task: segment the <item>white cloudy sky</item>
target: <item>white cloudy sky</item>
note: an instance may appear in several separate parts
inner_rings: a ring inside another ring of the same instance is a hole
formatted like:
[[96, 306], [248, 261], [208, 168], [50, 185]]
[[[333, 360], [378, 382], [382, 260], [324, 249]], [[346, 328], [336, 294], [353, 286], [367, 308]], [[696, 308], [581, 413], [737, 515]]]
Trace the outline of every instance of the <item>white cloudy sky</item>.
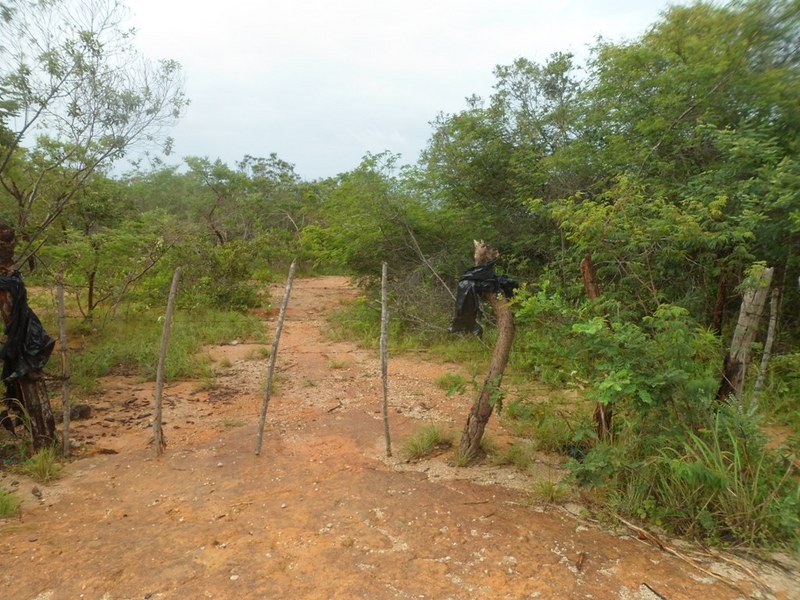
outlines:
[[305, 180], [332, 176], [355, 168], [367, 152], [390, 151], [401, 155], [403, 162], [414, 163], [432, 132], [430, 123], [439, 112], [452, 113], [465, 108], [465, 98], [475, 93], [486, 98], [492, 91], [494, 66], [522, 57], [541, 63], [555, 51], [570, 51], [583, 59], [598, 36], [614, 41], [639, 37], [670, 4], [687, 3], [682, 0], [318, 0], [224, 0], [128, 0], [138, 48], [151, 59], [168, 58], [178, 60], [184, 68], [187, 94], [192, 100], [186, 114], [171, 133], [175, 140], [174, 162], [187, 155], [220, 158], [231, 166], [245, 155], [266, 156], [273, 152], [293, 165]]

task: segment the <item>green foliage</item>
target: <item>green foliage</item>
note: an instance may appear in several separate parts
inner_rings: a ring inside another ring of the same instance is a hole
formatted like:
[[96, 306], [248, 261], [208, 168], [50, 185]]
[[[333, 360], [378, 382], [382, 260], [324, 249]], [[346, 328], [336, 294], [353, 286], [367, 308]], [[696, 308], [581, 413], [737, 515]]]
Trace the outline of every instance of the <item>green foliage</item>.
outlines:
[[22, 464], [21, 467], [24, 472], [42, 483], [48, 483], [59, 476], [63, 468], [61, 464], [57, 453], [54, 447], [47, 447], [40, 450]]
[[733, 410], [719, 412], [707, 428], [687, 432], [683, 441], [674, 440], [671, 445], [663, 447], [654, 455], [652, 468], [634, 477], [633, 487], [646, 486], [648, 503], [641, 509], [651, 518], [680, 533], [726, 543], [768, 546], [780, 544], [797, 544], [800, 538], [800, 483], [793, 474], [791, 460], [767, 449], [763, 435], [751, 420]]
[[544, 479], [536, 481], [533, 485], [531, 492], [531, 500], [538, 502], [543, 502], [549, 504], [557, 504], [562, 503], [568, 500], [571, 494], [571, 489], [568, 483], [561, 481], [555, 481], [552, 479]]
[[0, 518], [8, 518], [16, 515], [21, 503], [20, 499], [12, 493], [5, 490], [0, 489]]
[[[800, 434], [800, 353], [795, 352], [790, 354], [773, 356], [770, 361], [767, 385], [764, 393], [759, 400], [759, 404], [766, 412], [772, 421], [791, 427], [796, 434]], [[800, 444], [796, 444], [794, 450], [800, 449]]]
[[535, 448], [533, 444], [523, 441], [513, 443], [503, 450], [495, 454], [493, 458], [493, 463], [501, 465], [512, 465], [522, 471], [528, 470], [534, 462], [534, 454]]
[[195, 238], [192, 244], [183, 246], [172, 260], [182, 266], [181, 283], [182, 296], [180, 302], [181, 306], [208, 306], [224, 309], [234, 310], [254, 307], [259, 305], [261, 301], [257, 293], [257, 287], [251, 280], [257, 259], [259, 246], [258, 242], [234, 241], [223, 245], [215, 244], [207, 238]]
[[[78, 387], [91, 391], [95, 388], [97, 378], [113, 373], [139, 376], [148, 379], [155, 377], [163, 325], [160, 315], [151, 311], [146, 311], [118, 318], [85, 340], [86, 345], [76, 356], [71, 365], [73, 381]], [[234, 339], [264, 341], [263, 324], [255, 318], [236, 312], [200, 309], [187, 313], [177, 311], [174, 318], [165, 368], [165, 379], [211, 377], [212, 371], [208, 357], [201, 352], [203, 345], [226, 343]]]
[[132, 33], [123, 23], [127, 16], [122, 4], [110, 1], [86, 3], [80, 11], [66, 2], [17, 2], [0, 22], [0, 87], [3, 91], [0, 103], [0, 186], [15, 208], [15, 225], [27, 234], [26, 241], [37, 242], [57, 218], [81, 202], [80, 195], [93, 173], [108, 168], [132, 146], [141, 142], [170, 144], [162, 135], [166, 127], [176, 121], [186, 105], [180, 67], [175, 61], [165, 60], [154, 63], [141, 56], [132, 45]]
[[462, 395], [466, 389], [467, 381], [463, 375], [448, 372], [438, 378], [435, 383], [438, 387], [446, 392], [449, 397], [455, 394]]
[[162, 212], [138, 214], [110, 224], [86, 223], [80, 229], [65, 226], [60, 233], [40, 254], [41, 258], [59, 270], [63, 268], [65, 289], [76, 299], [78, 308], [84, 316], [91, 316], [99, 307], [104, 306], [111, 310], [117, 305], [134, 289], [136, 284], [152, 270], [156, 269], [175, 241], [174, 235], [167, 233], [176, 225]]
[[595, 440], [595, 435], [586, 417], [577, 412], [569, 413], [552, 401], [526, 402], [516, 399], [509, 402], [503, 413], [504, 422], [518, 435], [530, 440], [537, 450], [548, 452], [555, 452], [573, 456], [583, 456]]
[[340, 309], [329, 315], [328, 320], [328, 335], [337, 340], [354, 340], [363, 345], [369, 347], [377, 348], [380, 340], [380, 306], [361, 297], [345, 305]]
[[[526, 327], [520, 336], [526, 355], [537, 361], [529, 365], [547, 381], [565, 384], [571, 381], [588, 385], [586, 396], [597, 402], [607, 404], [625, 404], [638, 411], [645, 412], [652, 406], [675, 402], [691, 404], [698, 398], [708, 398], [716, 388], [721, 349], [717, 338], [693, 322], [684, 308], [661, 304], [651, 316], [644, 317], [639, 324], [629, 321], [607, 321], [604, 317], [587, 315], [586, 307], [571, 309], [557, 296], [548, 294], [546, 288], [536, 294], [521, 295], [516, 313], [520, 323], [537, 327]], [[606, 305], [598, 308], [610, 312], [615, 307]]]
[[453, 433], [447, 432], [437, 425], [430, 424], [425, 426], [404, 440], [401, 447], [401, 452], [410, 459], [418, 460], [438, 451], [444, 450], [451, 447], [453, 443]]

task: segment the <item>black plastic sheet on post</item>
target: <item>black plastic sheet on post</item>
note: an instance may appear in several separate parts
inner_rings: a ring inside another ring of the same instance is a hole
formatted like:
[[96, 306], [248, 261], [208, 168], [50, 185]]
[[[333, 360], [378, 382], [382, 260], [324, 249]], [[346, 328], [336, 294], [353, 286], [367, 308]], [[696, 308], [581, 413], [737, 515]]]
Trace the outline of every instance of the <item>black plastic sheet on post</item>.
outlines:
[[27, 304], [27, 292], [21, 274], [16, 271], [9, 276], [0, 276], [0, 290], [7, 292], [11, 295], [11, 313], [5, 328], [6, 339], [0, 350], [0, 358], [3, 362], [2, 371], [2, 379], [5, 384], [5, 410], [0, 411], [0, 421], [4, 427], [12, 431], [23, 422], [16, 416], [18, 408], [12, 399], [21, 397], [18, 382], [30, 372], [41, 370], [49, 360], [55, 345], [55, 340], [46, 333], [39, 319]]
[[46, 333], [39, 319], [27, 304], [27, 293], [21, 276], [18, 271], [10, 276], [0, 276], [0, 290], [10, 292], [12, 299], [12, 313], [9, 325], [4, 329], [7, 339], [0, 352], [4, 362], [3, 379], [12, 381], [22, 377], [32, 370], [39, 370], [44, 367], [53, 351], [55, 340]]
[[480, 297], [482, 293], [501, 293], [505, 296], [510, 298], [519, 286], [517, 281], [504, 275], [497, 275], [494, 271], [495, 259], [487, 263], [470, 268], [464, 272], [459, 280], [456, 298], [454, 318], [449, 328], [450, 333], [471, 333], [481, 338], [483, 329], [478, 320], [480, 313]]

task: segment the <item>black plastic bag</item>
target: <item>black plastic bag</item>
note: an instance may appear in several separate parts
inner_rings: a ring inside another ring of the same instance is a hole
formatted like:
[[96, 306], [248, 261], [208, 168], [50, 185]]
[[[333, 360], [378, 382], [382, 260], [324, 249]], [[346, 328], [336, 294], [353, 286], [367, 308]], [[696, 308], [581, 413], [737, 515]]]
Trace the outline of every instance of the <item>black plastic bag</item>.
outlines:
[[28, 305], [26, 289], [20, 273], [16, 271], [10, 276], [0, 276], [0, 290], [10, 292], [12, 300], [12, 309], [10, 321], [5, 328], [6, 340], [0, 352], [3, 363], [2, 379], [8, 383], [12, 382], [26, 375], [29, 371], [42, 369], [48, 361], [55, 345], [55, 340], [46, 333], [39, 319]]
[[497, 275], [494, 271], [495, 259], [487, 263], [473, 267], [464, 272], [459, 281], [456, 297], [455, 314], [449, 329], [450, 333], [463, 333], [470, 332], [478, 337], [482, 337], [482, 328], [478, 321], [480, 310], [480, 296], [483, 292], [500, 293], [510, 298], [519, 285], [517, 281], [502, 275]]

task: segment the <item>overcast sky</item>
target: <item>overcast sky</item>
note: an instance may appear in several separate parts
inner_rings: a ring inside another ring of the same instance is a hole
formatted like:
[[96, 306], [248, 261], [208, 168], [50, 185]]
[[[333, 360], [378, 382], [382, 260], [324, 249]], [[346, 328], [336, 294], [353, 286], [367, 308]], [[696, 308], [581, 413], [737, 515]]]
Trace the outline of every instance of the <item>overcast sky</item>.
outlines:
[[187, 155], [219, 158], [232, 166], [246, 154], [265, 157], [273, 152], [293, 165], [304, 180], [326, 177], [355, 169], [365, 154], [387, 151], [401, 155], [403, 163], [415, 163], [432, 132], [431, 122], [439, 112], [452, 113], [466, 108], [465, 98], [474, 94], [488, 98], [494, 82], [493, 69], [522, 56], [540, 64], [555, 51], [571, 51], [582, 62], [598, 36], [616, 42], [640, 36], [670, 4], [686, 4], [684, 0], [306, 0], [229, 0], [210, 2], [202, 0], [127, 0], [137, 32], [135, 45], [150, 59], [173, 58], [182, 64], [191, 105], [171, 134], [175, 141], [171, 165]]

